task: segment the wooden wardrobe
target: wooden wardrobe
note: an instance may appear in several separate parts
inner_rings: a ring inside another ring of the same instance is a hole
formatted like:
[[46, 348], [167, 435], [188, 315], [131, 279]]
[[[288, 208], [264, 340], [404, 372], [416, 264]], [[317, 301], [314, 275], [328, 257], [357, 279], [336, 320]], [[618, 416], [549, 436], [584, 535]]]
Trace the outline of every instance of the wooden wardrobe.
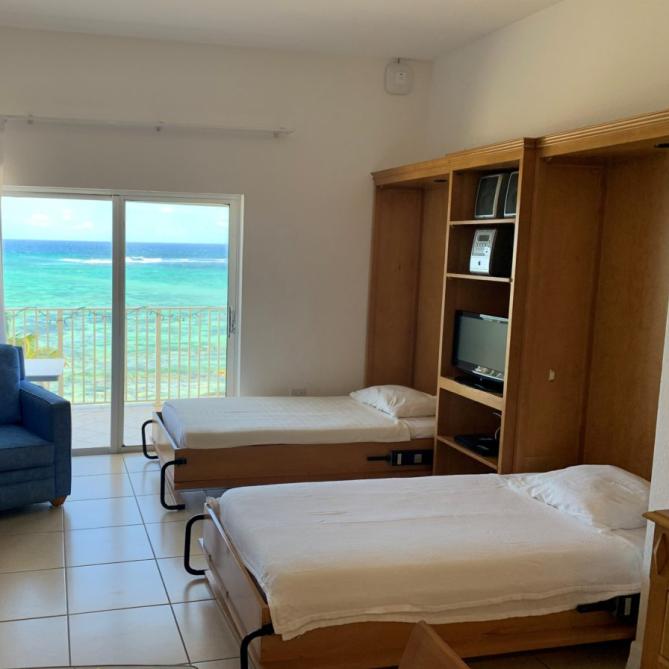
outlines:
[[[438, 421], [435, 445], [435, 473], [466, 473], [540, 471], [581, 463], [615, 464], [650, 479], [669, 290], [669, 111], [540, 138], [523, 139], [448, 155], [438, 159], [374, 173], [375, 195], [367, 355], [367, 384], [398, 383], [438, 394]], [[452, 359], [455, 313], [458, 309], [509, 317], [504, 393], [495, 393], [474, 389], [456, 382]], [[491, 277], [468, 274], [468, 257], [476, 227], [514, 226], [514, 256], [510, 277]], [[517, 169], [520, 177], [516, 218], [487, 221], [474, 220], [475, 191], [481, 174]], [[497, 458], [480, 456], [454, 442], [453, 435], [492, 431], [501, 426], [500, 452]]]

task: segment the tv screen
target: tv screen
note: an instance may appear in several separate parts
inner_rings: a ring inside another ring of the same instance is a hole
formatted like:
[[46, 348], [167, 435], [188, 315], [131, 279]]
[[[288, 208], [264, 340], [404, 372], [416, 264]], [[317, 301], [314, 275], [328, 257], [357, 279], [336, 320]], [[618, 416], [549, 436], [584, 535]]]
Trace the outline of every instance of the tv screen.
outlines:
[[456, 314], [456, 332], [453, 359], [454, 365], [462, 370], [478, 376], [500, 382], [504, 381], [508, 319], [489, 315], [461, 311]]

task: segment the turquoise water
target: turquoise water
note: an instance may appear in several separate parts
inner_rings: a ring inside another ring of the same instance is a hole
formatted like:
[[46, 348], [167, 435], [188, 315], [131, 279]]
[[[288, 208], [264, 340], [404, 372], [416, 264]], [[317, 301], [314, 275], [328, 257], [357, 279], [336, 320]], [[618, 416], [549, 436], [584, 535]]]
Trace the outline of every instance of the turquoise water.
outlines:
[[[126, 401], [159, 401], [171, 397], [195, 397], [225, 393], [227, 334], [228, 249], [226, 245], [204, 244], [128, 243], [126, 251]], [[98, 403], [110, 401], [112, 272], [111, 244], [102, 242], [11, 240], [4, 241], [4, 275], [8, 333], [17, 344], [23, 345], [29, 357], [62, 357], [67, 361], [61, 382], [50, 386], [75, 403]]]
[[[14, 240], [4, 241], [4, 263], [5, 303], [7, 308], [28, 307], [98, 307], [111, 306], [112, 290], [111, 244], [102, 242]], [[226, 245], [205, 244], [128, 243], [126, 253], [126, 302], [130, 307], [150, 306], [225, 306], [227, 302], [227, 266], [228, 250]]]

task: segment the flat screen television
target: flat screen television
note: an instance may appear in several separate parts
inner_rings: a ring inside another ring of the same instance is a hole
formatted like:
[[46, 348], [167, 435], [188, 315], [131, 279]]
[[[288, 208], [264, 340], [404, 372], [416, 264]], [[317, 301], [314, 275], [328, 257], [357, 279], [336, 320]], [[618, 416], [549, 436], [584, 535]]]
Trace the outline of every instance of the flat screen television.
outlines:
[[456, 312], [453, 365], [468, 375], [457, 380], [462, 382], [492, 390], [501, 390], [505, 376], [506, 347], [508, 327], [508, 319], [484, 314], [461, 311]]

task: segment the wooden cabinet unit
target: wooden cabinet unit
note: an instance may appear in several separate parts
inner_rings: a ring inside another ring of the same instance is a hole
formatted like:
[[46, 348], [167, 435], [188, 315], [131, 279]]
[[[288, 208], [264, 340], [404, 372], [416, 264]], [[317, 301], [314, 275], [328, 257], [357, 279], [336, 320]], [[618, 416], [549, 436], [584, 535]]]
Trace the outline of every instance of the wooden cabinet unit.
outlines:
[[366, 376], [368, 385], [392, 383], [410, 386], [434, 394], [436, 390], [436, 370], [438, 357], [448, 189], [439, 179], [428, 186], [378, 188], [376, 196], [372, 242]]
[[[662, 112], [537, 139], [524, 139], [444, 156], [439, 159], [375, 173], [376, 195], [368, 338], [367, 383], [400, 383], [438, 394], [438, 415], [435, 445], [435, 473], [466, 473], [540, 471], [581, 463], [614, 464], [650, 478], [669, 287], [669, 149], [669, 112]], [[458, 310], [509, 318], [504, 392], [483, 391], [458, 383], [453, 358], [455, 321]], [[483, 276], [468, 272], [471, 248], [477, 226], [513, 229], [513, 261], [509, 276]], [[503, 170], [519, 170], [518, 204], [515, 218], [474, 220], [476, 189], [481, 176]], [[482, 456], [454, 441], [454, 435], [492, 432], [501, 427], [499, 456]]]
[[650, 586], [641, 665], [642, 669], [669, 669], [669, 510], [651, 512], [646, 514], [647, 518], [655, 523], [650, 579]]

